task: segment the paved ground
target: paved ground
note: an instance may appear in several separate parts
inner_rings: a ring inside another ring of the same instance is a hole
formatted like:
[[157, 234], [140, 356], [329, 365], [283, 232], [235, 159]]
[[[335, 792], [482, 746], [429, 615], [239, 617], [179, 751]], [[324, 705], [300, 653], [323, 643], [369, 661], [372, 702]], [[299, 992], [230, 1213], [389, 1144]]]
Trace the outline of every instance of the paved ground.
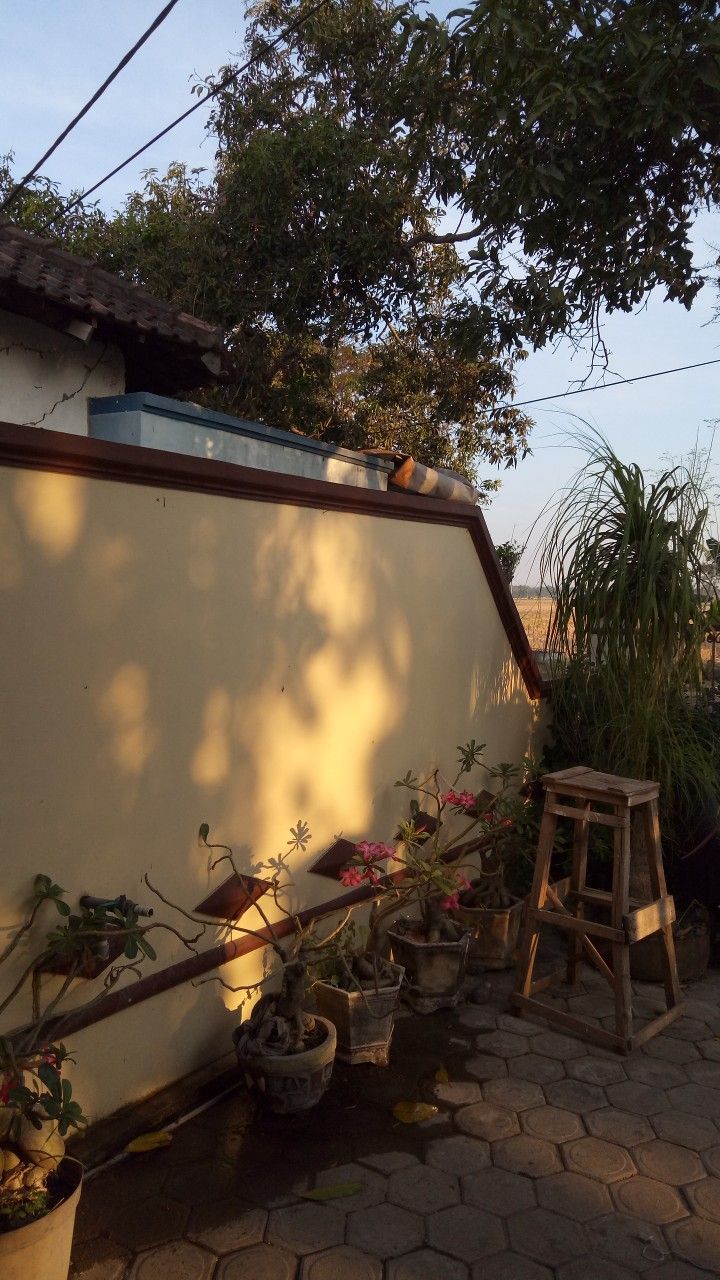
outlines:
[[[317, 1112], [297, 1119], [268, 1119], [255, 1114], [245, 1092], [238, 1092], [177, 1130], [171, 1147], [117, 1165], [87, 1182], [79, 1211], [72, 1278], [81, 1280], [634, 1280], [718, 1280], [720, 1262], [720, 972], [688, 988], [687, 1016], [627, 1059], [506, 1013], [510, 974], [491, 978], [488, 1002], [426, 1017], [404, 1015], [398, 1020], [390, 1069], [337, 1067], [331, 1088]], [[585, 983], [564, 997], [575, 1011], [607, 1018], [607, 986], [585, 970]], [[391, 1114], [397, 1100], [435, 1100], [440, 1111], [422, 1125], [400, 1125]], [[361, 1181], [353, 1197], [318, 1202], [302, 1198], [311, 1187]], [[648, 1016], [661, 1002], [661, 993], [645, 984], [637, 988], [639, 1009]], [[434, 1082], [440, 1066], [447, 1070], [449, 1083]]]

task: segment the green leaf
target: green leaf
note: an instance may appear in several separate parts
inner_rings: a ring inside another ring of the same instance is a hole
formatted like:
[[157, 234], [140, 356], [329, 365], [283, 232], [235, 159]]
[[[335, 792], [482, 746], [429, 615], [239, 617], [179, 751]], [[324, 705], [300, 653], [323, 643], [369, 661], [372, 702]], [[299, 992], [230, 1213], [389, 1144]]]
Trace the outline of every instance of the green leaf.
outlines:
[[300, 1193], [304, 1198], [319, 1201], [327, 1201], [352, 1196], [364, 1189], [365, 1184], [361, 1181], [349, 1181], [335, 1184], [317, 1187], [309, 1191]]
[[209, 824], [207, 822], [203, 822], [200, 826], [198, 834], [199, 841], [204, 844], [207, 843], [210, 830]]

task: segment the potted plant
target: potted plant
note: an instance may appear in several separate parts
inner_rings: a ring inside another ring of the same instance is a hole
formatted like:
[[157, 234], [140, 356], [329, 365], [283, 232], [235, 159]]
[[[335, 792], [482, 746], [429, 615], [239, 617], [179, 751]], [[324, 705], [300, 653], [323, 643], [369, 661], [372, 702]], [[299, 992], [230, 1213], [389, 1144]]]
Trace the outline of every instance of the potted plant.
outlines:
[[[27, 915], [0, 955], [0, 966], [29, 944], [39, 915], [46, 904], [54, 907], [61, 918], [29, 961], [24, 957], [19, 977], [12, 979], [9, 994], [0, 1001], [0, 1017], [30, 990], [32, 997], [31, 1016], [20, 1029], [0, 1037], [0, 1274], [4, 1280], [67, 1280], [75, 1214], [82, 1183], [82, 1165], [65, 1155], [65, 1135], [86, 1123], [81, 1107], [73, 1097], [71, 1082], [64, 1076], [64, 1065], [73, 1059], [58, 1038], [58, 1006], [76, 979], [104, 972], [103, 990], [111, 989], [126, 968], [137, 972], [139, 958], [156, 956], [146, 934], [153, 926], [141, 926], [137, 919], [143, 910], [124, 898], [106, 902], [89, 898], [76, 915], [64, 899], [64, 891], [46, 875], [36, 876]], [[51, 995], [43, 1002], [43, 987], [51, 982], [50, 974], [58, 975]], [[114, 963], [121, 952], [128, 958], [128, 965]]]
[[350, 1064], [366, 1063], [387, 1066], [395, 1015], [404, 975], [404, 968], [368, 950], [369, 932], [367, 928], [359, 929], [355, 920], [346, 920], [334, 938], [323, 942], [311, 962], [311, 972], [316, 975], [313, 988], [318, 1011], [335, 1025], [337, 1033], [337, 1057]]
[[[472, 888], [465, 870], [472, 870], [475, 853], [493, 842], [513, 824], [510, 815], [497, 819], [487, 803], [493, 800], [492, 793], [457, 789], [465, 775], [481, 764], [485, 746], [472, 741], [458, 748], [458, 772], [449, 788], [444, 787], [437, 769], [421, 782], [410, 771], [394, 785], [411, 791], [410, 818], [402, 820], [394, 846], [364, 842], [356, 845], [354, 856], [339, 874], [343, 883], [351, 888], [368, 882], [378, 891], [370, 922], [371, 947], [383, 953], [385, 933], [395, 961], [404, 967], [409, 983], [406, 995], [413, 1009], [423, 1013], [454, 1006], [460, 997], [472, 932], [456, 918], [462, 892]], [[397, 870], [384, 870], [381, 864], [391, 859]]]

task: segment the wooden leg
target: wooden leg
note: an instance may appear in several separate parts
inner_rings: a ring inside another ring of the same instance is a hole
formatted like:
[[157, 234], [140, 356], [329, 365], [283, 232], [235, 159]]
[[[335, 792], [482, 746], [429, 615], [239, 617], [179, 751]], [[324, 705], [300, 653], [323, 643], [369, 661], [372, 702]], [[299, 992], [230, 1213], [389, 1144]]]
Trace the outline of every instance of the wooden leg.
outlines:
[[[643, 807], [643, 820], [650, 881], [652, 893], [655, 900], [661, 900], [667, 896], [667, 889], [663, 863], [657, 800], [653, 800]], [[671, 1009], [680, 1003], [682, 997], [677, 968], [672, 925], [662, 927], [660, 934], [661, 958], [667, 1007]]]
[[[574, 821], [571, 876], [570, 877], [570, 891], [577, 894], [586, 888], [587, 857], [589, 840], [589, 823], [590, 801], [583, 803], [583, 816]], [[582, 940], [579, 934], [570, 932], [568, 942], [567, 982], [571, 987], [576, 985], [583, 952]], [[572, 899], [573, 914], [578, 918], [582, 918], [584, 911], [584, 904], [578, 896]]]
[[[557, 822], [557, 816], [544, 810], [541, 820], [533, 882], [529, 898], [529, 907], [543, 907], [546, 901], [551, 859]], [[526, 997], [530, 995], [532, 986], [532, 977], [539, 939], [539, 923], [532, 913], [528, 910], [525, 925], [520, 954], [516, 993]]]
[[[616, 1031], [628, 1051], [631, 1045], [632, 1031], [632, 995], [630, 975], [630, 957], [629, 944], [625, 941], [612, 944], [613, 962]], [[611, 922], [614, 927], [622, 930], [624, 918], [629, 909], [630, 845], [630, 813], [627, 809], [623, 815], [626, 820], [623, 826], [614, 830], [614, 859]]]

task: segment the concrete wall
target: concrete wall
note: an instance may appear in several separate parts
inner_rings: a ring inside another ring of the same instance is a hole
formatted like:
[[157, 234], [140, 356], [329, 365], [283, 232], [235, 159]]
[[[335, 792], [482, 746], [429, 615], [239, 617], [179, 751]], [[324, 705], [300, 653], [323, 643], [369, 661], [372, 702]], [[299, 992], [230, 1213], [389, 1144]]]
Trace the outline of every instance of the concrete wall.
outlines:
[[240, 419], [195, 405], [147, 393], [134, 393], [104, 400], [94, 400], [90, 406], [90, 434], [95, 438], [142, 446], [318, 480], [348, 484], [357, 487], [387, 490], [387, 475], [394, 469], [391, 463], [309, 438]]
[[92, 341], [86, 344], [69, 335], [37, 322], [0, 310], [0, 421], [43, 427], [83, 435], [88, 435], [87, 401], [89, 396], [110, 396], [124, 391], [125, 383], [124, 361], [120, 351], [113, 346]]
[[[196, 838], [200, 822], [208, 821], [216, 839], [233, 843], [243, 870], [267, 876], [268, 861], [287, 848], [288, 828], [302, 817], [313, 831], [308, 852], [291, 858], [296, 885], [288, 904], [297, 909], [338, 895], [341, 887], [307, 870], [336, 837], [389, 839], [405, 804], [392, 782], [410, 768], [419, 772], [438, 764], [451, 775], [458, 745], [472, 736], [487, 743], [487, 760], [519, 760], [528, 749], [535, 716], [467, 529], [332, 510], [312, 509], [36, 470], [0, 468], [0, 694], [4, 727], [0, 742], [0, 949], [38, 871], [54, 876], [74, 904], [83, 892], [148, 899], [143, 872], [174, 901], [192, 908], [218, 880]], [[76, 1092], [93, 1118], [146, 1094], [227, 1051], [238, 999], [213, 982], [177, 987], [74, 1035]], [[221, 970], [227, 982], [248, 982], [260, 975], [266, 958], [258, 952]], [[160, 969], [187, 955], [174, 937], [157, 932]], [[21, 1010], [1, 1021], [5, 1031], [20, 1021]], [[162, 907], [157, 917], [185, 926]], [[1, 988], [11, 986], [6, 965]]]

